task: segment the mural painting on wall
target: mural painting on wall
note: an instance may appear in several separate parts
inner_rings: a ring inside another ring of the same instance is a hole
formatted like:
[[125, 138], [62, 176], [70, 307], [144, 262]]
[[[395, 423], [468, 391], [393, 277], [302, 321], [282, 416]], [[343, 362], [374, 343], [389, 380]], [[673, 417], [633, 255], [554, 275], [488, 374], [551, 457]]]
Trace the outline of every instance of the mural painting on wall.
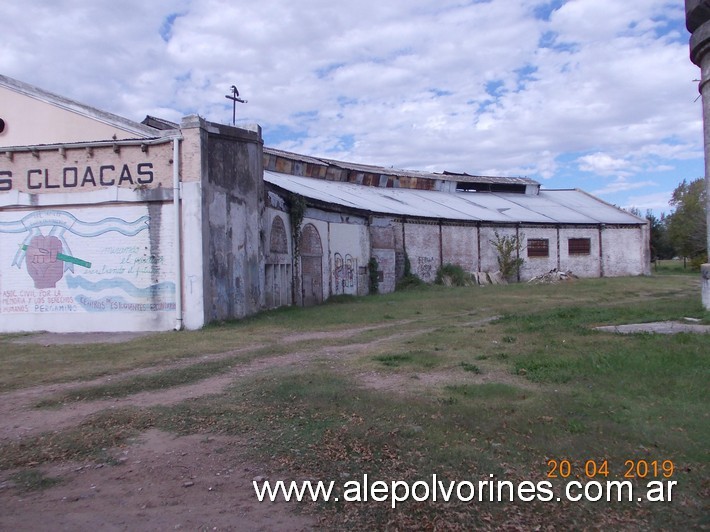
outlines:
[[334, 280], [334, 290], [336, 294], [352, 294], [356, 288], [355, 283], [355, 274], [357, 267], [357, 262], [349, 253], [343, 257], [340, 253], [334, 253], [334, 266], [333, 270]]
[[[81, 218], [65, 210], [40, 210], [32, 212], [0, 212], [0, 314], [38, 313], [117, 312], [150, 312], [175, 310], [175, 283], [170, 279], [173, 272], [169, 239], [159, 237], [160, 225], [148, 215], [146, 207], [124, 207], [120, 213], [129, 219], [105, 216], [106, 209], [95, 208], [81, 209]], [[162, 242], [157, 253], [155, 242]]]

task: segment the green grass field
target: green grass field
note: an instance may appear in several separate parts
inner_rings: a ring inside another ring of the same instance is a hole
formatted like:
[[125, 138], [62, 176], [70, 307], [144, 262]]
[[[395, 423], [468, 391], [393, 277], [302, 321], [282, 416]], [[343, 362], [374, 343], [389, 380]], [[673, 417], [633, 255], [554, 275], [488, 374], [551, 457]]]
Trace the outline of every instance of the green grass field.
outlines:
[[[85, 456], [107, 456], [107, 450], [150, 426], [181, 434], [214, 433], [253, 438], [253, 458], [271, 463], [283, 480], [308, 478], [339, 481], [367, 476], [388, 482], [439, 479], [474, 482], [491, 480], [551, 482], [557, 497], [565, 482], [631, 480], [639, 494], [648, 481], [677, 481], [671, 502], [572, 502], [564, 501], [464, 502], [405, 502], [393, 510], [387, 502], [315, 504], [303, 508], [322, 517], [325, 528], [371, 529], [552, 529], [696, 529], [710, 527], [708, 462], [710, 445], [710, 336], [684, 333], [670, 336], [647, 334], [618, 335], [594, 330], [594, 326], [694, 318], [710, 325], [710, 315], [701, 308], [698, 276], [679, 274], [632, 278], [580, 280], [553, 285], [516, 285], [456, 288], [427, 286], [384, 296], [338, 299], [313, 309], [287, 308], [193, 332], [163, 333], [121, 344], [46, 346], [12, 343], [13, 335], [0, 337], [0, 391], [12, 391], [40, 384], [81, 381], [138, 368], [154, 368], [104, 384], [85, 385], [47, 398], [37, 407], [59, 408], [66, 402], [118, 397], [195, 382], [259, 360], [303, 354], [297, 365], [274, 365], [232, 382], [223, 392], [168, 406], [114, 409], [96, 413], [89, 423], [0, 447], [0, 468], [8, 469]], [[202, 355], [224, 353], [218, 359], [201, 360]], [[182, 361], [180, 367], [162, 367]]]

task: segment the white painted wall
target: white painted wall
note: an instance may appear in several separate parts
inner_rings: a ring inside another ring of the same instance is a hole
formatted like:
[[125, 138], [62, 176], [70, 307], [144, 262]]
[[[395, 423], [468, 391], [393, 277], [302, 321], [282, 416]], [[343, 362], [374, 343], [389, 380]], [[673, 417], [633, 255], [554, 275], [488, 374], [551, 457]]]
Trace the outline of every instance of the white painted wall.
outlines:
[[0, 332], [43, 330], [62, 332], [81, 331], [169, 330], [174, 324], [176, 280], [175, 276], [172, 204], [159, 202], [145, 203], [91, 205], [92, 193], [74, 194], [73, 200], [80, 205], [0, 210]]

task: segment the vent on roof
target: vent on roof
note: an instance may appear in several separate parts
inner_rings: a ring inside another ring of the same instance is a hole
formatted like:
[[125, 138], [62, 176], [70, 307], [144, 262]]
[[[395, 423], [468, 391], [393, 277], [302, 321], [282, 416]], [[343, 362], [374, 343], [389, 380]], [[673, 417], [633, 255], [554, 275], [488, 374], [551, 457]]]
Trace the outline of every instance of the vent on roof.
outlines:
[[498, 183], [484, 183], [465, 181], [458, 181], [456, 188], [456, 192], [493, 192], [526, 194], [526, 184]]

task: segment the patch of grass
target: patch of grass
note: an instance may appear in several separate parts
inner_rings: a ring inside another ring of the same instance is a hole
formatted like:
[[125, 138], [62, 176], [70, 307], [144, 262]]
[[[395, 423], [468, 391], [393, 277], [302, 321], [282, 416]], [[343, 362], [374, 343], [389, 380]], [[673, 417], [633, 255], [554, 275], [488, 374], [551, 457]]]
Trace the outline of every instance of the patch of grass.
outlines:
[[666, 259], [662, 260], [658, 260], [652, 263], [651, 268], [653, 275], [693, 275], [697, 276], [697, 270], [693, 270], [691, 260], [684, 261], [683, 259]]
[[76, 427], [58, 431], [44, 433], [36, 437], [7, 443], [0, 445], [0, 469], [32, 466], [45, 463], [89, 458], [103, 462], [111, 462], [112, 458], [107, 453], [108, 449], [124, 443], [139, 432], [153, 426], [154, 419], [149, 411], [130, 407], [112, 410], [105, 410], [88, 418]]
[[523, 399], [527, 396], [520, 389], [510, 385], [502, 383], [494, 383], [449, 385], [444, 388], [454, 394], [473, 399], [482, 400], [519, 399]]
[[45, 475], [42, 471], [35, 469], [23, 469], [14, 473], [10, 477], [10, 479], [18, 491], [25, 492], [40, 491], [55, 486], [61, 482], [61, 478], [52, 477]]
[[461, 361], [460, 365], [464, 371], [470, 372], [476, 374], [481, 374], [482, 372], [480, 368], [477, 365], [468, 363], [469, 362]]
[[432, 368], [440, 365], [440, 358], [438, 355], [428, 351], [415, 350], [402, 353], [385, 354], [373, 356], [372, 359], [380, 363], [385, 366], [390, 367], [413, 366], [423, 368]]

